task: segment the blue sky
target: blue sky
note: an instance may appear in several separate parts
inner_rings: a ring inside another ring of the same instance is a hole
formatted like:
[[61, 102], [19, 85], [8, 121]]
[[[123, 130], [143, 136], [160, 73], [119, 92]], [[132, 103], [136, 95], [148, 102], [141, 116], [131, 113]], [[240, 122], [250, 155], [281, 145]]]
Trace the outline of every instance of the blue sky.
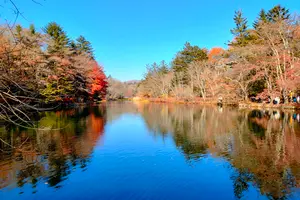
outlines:
[[[239, 0], [212, 0], [208, 1], [196, 0], [35, 0], [41, 2], [42, 6], [36, 4], [28, 0], [14, 0], [26, 19], [19, 18], [17, 22], [27, 27], [31, 22], [35, 24], [37, 28], [42, 28], [49, 22], [54, 21], [63, 26], [69, 37], [74, 39], [80, 35], [85, 36], [92, 44], [94, 48], [97, 61], [103, 65], [107, 75], [111, 75], [117, 79], [124, 80], [141, 79], [145, 72], [145, 65], [149, 63], [158, 62], [162, 60], [170, 62], [175, 55], [177, 51], [183, 48], [184, 43], [188, 41], [193, 45], [197, 45], [201, 47], [211, 48], [217, 46], [226, 47], [225, 43], [231, 39], [230, 29], [235, 26], [232, 19], [235, 11], [241, 8], [251, 25], [261, 8], [269, 9], [275, 5], [280, 4], [289, 8], [292, 13], [300, 11], [300, 5], [299, 0], [249, 0], [245, 1]], [[6, 19], [12, 19], [11, 11], [6, 8], [12, 7], [6, 2], [1, 10], [1, 20]]]

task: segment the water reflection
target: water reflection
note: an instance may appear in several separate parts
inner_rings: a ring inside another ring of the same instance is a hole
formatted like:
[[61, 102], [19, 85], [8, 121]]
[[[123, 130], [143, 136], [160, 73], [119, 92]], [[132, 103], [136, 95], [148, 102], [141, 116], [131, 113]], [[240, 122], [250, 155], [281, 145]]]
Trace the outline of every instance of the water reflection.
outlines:
[[283, 199], [287, 198], [294, 188], [300, 186], [300, 123], [294, 118], [297, 113], [287, 112], [281, 112], [277, 110], [272, 111], [248, 110], [240, 110], [225, 108], [176, 105], [167, 105], [149, 104], [147, 105], [140, 105], [140, 109], [149, 129], [155, 134], [164, 134], [168, 133], [172, 134], [176, 145], [182, 152], [188, 161], [196, 161], [209, 154], [224, 158], [230, 162], [233, 169], [233, 173], [231, 177], [233, 181], [234, 193], [237, 198], [241, 198], [243, 194], [249, 187], [250, 183], [259, 188], [261, 194], [268, 196], [271, 199]]
[[14, 185], [21, 188], [27, 184], [31, 185], [33, 194], [38, 191], [37, 182], [43, 182], [49, 186], [57, 188], [61, 187], [60, 183], [65, 180], [72, 171], [76, 168], [86, 169], [87, 165], [96, 142], [100, 140], [104, 130], [105, 116], [105, 111], [104, 107], [96, 107], [92, 108], [81, 108], [63, 111], [49, 112], [41, 114], [41, 119], [37, 122], [38, 130], [34, 129], [26, 129], [18, 127], [2, 127], [1, 132], [1, 137], [3, 140], [0, 144], [0, 189], [9, 186], [14, 187]]
[[[191, 175], [193, 167], [198, 165], [205, 158], [219, 158], [230, 165], [228, 171], [233, 188], [232, 192], [236, 198], [240, 199], [253, 187], [257, 188], [262, 195], [270, 199], [285, 199], [292, 198], [300, 186], [300, 124], [297, 118], [300, 114], [296, 112], [284, 112], [277, 110], [239, 110], [235, 108], [222, 108], [210, 106], [154, 104], [111, 103], [100, 107], [74, 109], [65, 111], [43, 113], [37, 123], [42, 130], [34, 130], [12, 127], [1, 128], [1, 137], [6, 143], [0, 142], [0, 190], [9, 187], [24, 187], [29, 184], [33, 193], [38, 191], [39, 183], [44, 183], [51, 187], [57, 188], [64, 187], [63, 183], [75, 169], [86, 170], [90, 163], [94, 162], [92, 154], [96, 145], [101, 145], [101, 139], [104, 133], [104, 127], [107, 122], [112, 128], [118, 120], [124, 121], [128, 114], [135, 116], [141, 116], [145, 123], [141, 135], [151, 133], [154, 138], [170, 139], [175, 142], [165, 147], [171, 148], [180, 153], [184, 158], [185, 166], [189, 166]], [[102, 157], [104, 165], [106, 158], [110, 166], [112, 159], [118, 159], [118, 153], [122, 153], [125, 148], [130, 148], [130, 155], [136, 158], [141, 154], [140, 150], [130, 146], [125, 146], [118, 150], [118, 143], [112, 143], [103, 151], [103, 155], [108, 154], [108, 157]], [[121, 171], [104, 174], [102, 178], [111, 181], [102, 184], [122, 185], [128, 181], [123, 177], [110, 177], [114, 176], [122, 176], [122, 170], [130, 170], [125, 165], [127, 157], [122, 156], [123, 162], [115, 161], [121, 166], [112, 169]], [[136, 167], [132, 171], [145, 167], [140, 161], [131, 165]], [[163, 180], [170, 187], [174, 184], [174, 180]], [[155, 147], [157, 140], [149, 140], [150, 147]], [[172, 168], [172, 162], [163, 159], [168, 166]], [[147, 161], [150, 157], [144, 156], [141, 160]], [[12, 151], [11, 146], [18, 148]], [[117, 138], [111, 137], [110, 142]], [[103, 145], [109, 141], [103, 140]], [[159, 156], [164, 156], [161, 150]], [[94, 170], [88, 173], [96, 173]], [[94, 178], [91, 182], [97, 182]], [[176, 162], [183, 162], [178, 159]]]

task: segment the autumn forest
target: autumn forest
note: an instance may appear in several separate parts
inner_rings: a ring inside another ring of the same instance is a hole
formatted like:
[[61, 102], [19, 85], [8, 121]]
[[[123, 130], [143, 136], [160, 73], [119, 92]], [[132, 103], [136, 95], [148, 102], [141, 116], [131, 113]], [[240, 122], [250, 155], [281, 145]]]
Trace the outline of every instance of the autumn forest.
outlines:
[[80, 36], [74, 41], [70, 39], [62, 26], [54, 22], [48, 24], [38, 32], [33, 24], [27, 28], [20, 25], [10, 26], [2, 25], [0, 49], [1, 53], [1, 109], [7, 113], [1, 113], [1, 118], [7, 118], [9, 112], [20, 112], [10, 108], [10, 104], [20, 104], [20, 106], [30, 108], [36, 105], [54, 105], [61, 102], [90, 102], [94, 100], [113, 99], [138, 96], [145, 98], [174, 98], [189, 101], [193, 99], [199, 99], [203, 101], [212, 101], [221, 98], [225, 101], [232, 102], [248, 101], [249, 97], [272, 101], [276, 97], [280, 97], [285, 104], [292, 101], [291, 97], [299, 95], [300, 71], [300, 36], [299, 15], [290, 13], [287, 8], [278, 5], [267, 11], [261, 10], [255, 22], [251, 25], [241, 11], [236, 11], [233, 19], [236, 25], [230, 30], [234, 39], [228, 43], [228, 50], [217, 47], [210, 49], [203, 47], [194, 46], [187, 42], [182, 50], [178, 52], [170, 64], [164, 61], [147, 65], [147, 72], [143, 80], [127, 84], [106, 76], [103, 67], [98, 64], [94, 55], [92, 45], [84, 36]]
[[289, 13], [289, 9], [278, 5], [267, 11], [262, 9], [252, 26], [242, 11], [236, 11], [234, 15], [234, 21], [236, 26], [230, 30], [234, 39], [228, 43], [228, 49], [224, 49], [216, 47], [209, 50], [204, 47], [194, 46], [187, 42], [183, 49], [177, 53], [170, 65], [163, 61], [159, 64], [155, 63], [147, 66], [147, 72], [145, 78], [140, 84], [138, 94], [143, 96], [159, 98], [164, 97], [174, 97], [178, 99], [186, 99], [201, 98], [201, 100], [215, 100], [220, 97], [229, 102], [237, 102], [246, 101], [251, 97], [255, 97], [262, 100], [269, 98], [270, 101], [278, 96], [286, 103], [290, 101], [292, 96], [299, 95], [300, 75], [300, 36], [299, 15]]
[[[22, 0], [3, 0], [0, 4], [0, 83], [0, 199], [188, 199], [300, 199], [300, 14], [294, 13], [297, 9], [297, 1], [281, 5], [263, 1], [257, 4], [239, 1], [246, 9], [236, 10], [238, 6], [221, 0], [217, 2], [160, 0], [142, 1], [70, 1], [51, 0], [42, 2], [33, 0], [27, 1], [40, 6], [38, 10], [34, 10]], [[12, 19], [6, 20], [1, 10], [12, 7]], [[215, 34], [210, 33], [221, 29], [226, 31]], [[207, 14], [218, 13], [216, 18]]]

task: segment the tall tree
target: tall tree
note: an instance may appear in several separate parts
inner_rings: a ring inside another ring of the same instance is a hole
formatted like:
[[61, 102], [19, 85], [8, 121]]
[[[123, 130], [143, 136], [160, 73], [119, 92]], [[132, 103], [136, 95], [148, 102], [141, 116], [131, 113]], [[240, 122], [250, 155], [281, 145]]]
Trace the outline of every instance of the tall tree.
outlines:
[[76, 40], [77, 43], [76, 44], [77, 51], [80, 53], [84, 53], [88, 54], [91, 58], [95, 58], [94, 57], [93, 49], [91, 44], [88, 40], [87, 41], [85, 37], [81, 36], [79, 36]]
[[175, 76], [179, 77], [176, 75], [182, 74], [182, 79], [184, 80], [176, 80], [178, 83], [178, 81], [182, 81], [183, 84], [188, 84], [188, 77], [187, 73], [188, 65], [189, 64], [194, 61], [198, 61], [207, 60], [208, 58], [206, 49], [201, 49], [201, 48], [197, 46], [193, 46], [189, 43], [187, 42], [185, 45], [183, 50], [177, 53], [176, 57], [175, 58], [172, 63], [172, 69], [175, 71]]
[[66, 33], [61, 26], [54, 22], [50, 22], [44, 29], [44, 32], [49, 35], [52, 41], [53, 42], [48, 45], [48, 49], [49, 53], [57, 53], [61, 54], [65, 52], [66, 49], [68, 49], [69, 39]]
[[286, 20], [290, 18], [289, 9], [285, 9], [287, 8], [280, 6], [282, 5], [278, 5], [274, 7], [270, 10], [268, 12], [266, 16], [269, 22], [276, 22], [282, 20]]
[[35, 35], [36, 33], [36, 29], [34, 25], [32, 23], [29, 28], [30, 33], [31, 35]]
[[240, 11], [235, 11], [234, 21], [236, 26], [235, 28], [231, 30], [231, 32], [235, 37], [235, 42], [231, 43], [230, 45], [244, 46], [248, 43], [247, 42], [249, 36], [248, 27], [247, 23], [248, 23], [247, 19], [244, 17], [242, 11], [238, 10]]
[[78, 53], [77, 45], [75, 41], [73, 40], [71, 40], [69, 44], [70, 51], [71, 51], [73, 55], [77, 55]]
[[22, 26], [18, 24], [18, 26], [17, 24], [15, 28], [16, 34], [17, 35], [15, 35], [17, 40], [20, 41], [21, 41], [22, 34], [23, 28]]
[[264, 9], [262, 9], [259, 14], [259, 15], [258, 19], [254, 22], [253, 27], [256, 29], [258, 29], [259, 25], [263, 24], [261, 23], [266, 23], [268, 21], [267, 14]]
[[159, 72], [163, 74], [165, 74], [169, 72], [168, 66], [166, 62], [164, 60], [162, 61], [161, 62], [159, 68]]
[[90, 87], [90, 91], [94, 98], [97, 99], [102, 99], [104, 98], [106, 94], [107, 84], [107, 79], [102, 67], [98, 65], [98, 63], [94, 61], [92, 61], [91, 66], [92, 66], [92, 70], [90, 73], [91, 83]]

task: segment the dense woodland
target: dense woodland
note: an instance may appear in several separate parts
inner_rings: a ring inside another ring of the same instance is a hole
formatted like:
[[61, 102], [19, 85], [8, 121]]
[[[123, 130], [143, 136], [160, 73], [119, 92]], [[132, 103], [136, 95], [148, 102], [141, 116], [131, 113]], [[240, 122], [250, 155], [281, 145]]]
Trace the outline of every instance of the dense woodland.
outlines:
[[[275, 111], [235, 111], [230, 108], [212, 107], [203, 107], [167, 104], [130, 104], [126, 107], [122, 104], [113, 104], [107, 109], [105, 104], [96, 107], [69, 109], [64, 111], [46, 112], [40, 113], [40, 120], [34, 121], [30, 111], [48, 107], [52, 109], [61, 104], [87, 103], [105, 99], [110, 100], [129, 98], [140, 96], [146, 98], [171, 99], [191, 101], [197, 100], [211, 102], [221, 98], [225, 101], [232, 102], [248, 101], [252, 97], [272, 100], [278, 96], [286, 103], [290, 102], [292, 96], [300, 95], [300, 16], [291, 14], [288, 9], [278, 5], [268, 11], [261, 10], [255, 22], [251, 26], [241, 11], [236, 11], [234, 18], [235, 26], [230, 30], [234, 39], [228, 43], [228, 49], [217, 47], [210, 49], [196, 46], [186, 43], [181, 51], [177, 53], [171, 63], [161, 62], [148, 65], [144, 80], [122, 82], [111, 77], [106, 77], [103, 67], [96, 61], [91, 44], [83, 35], [74, 40], [70, 39], [63, 27], [53, 21], [40, 30], [36, 29], [34, 25], [26, 26], [4, 24], [0, 26], [0, 122], [7, 121], [20, 126], [0, 126], [0, 164], [6, 177], [0, 185], [0, 189], [11, 185], [17, 179], [17, 186], [21, 188], [30, 183], [35, 193], [39, 181], [44, 177], [49, 187], [58, 187], [77, 166], [85, 170], [90, 161], [94, 148], [103, 136], [106, 122], [111, 122], [126, 113], [137, 114], [142, 118], [153, 137], [169, 137], [191, 165], [209, 154], [224, 159], [232, 170], [231, 180], [233, 181], [234, 193], [237, 199], [242, 198], [245, 191], [252, 187], [259, 189], [260, 193], [271, 199], [286, 199], [299, 185], [300, 179], [299, 164], [300, 154], [299, 147], [300, 140], [297, 134], [300, 130], [298, 114]], [[24, 161], [33, 161], [29, 165], [23, 166]], [[7, 161], [13, 160], [12, 164]]]
[[183, 49], [178, 53], [170, 64], [166, 64], [163, 60], [160, 64], [154, 63], [147, 66], [147, 72], [144, 79], [139, 86], [138, 94], [145, 97], [160, 98], [172, 98], [189, 100], [197, 97], [203, 100], [215, 100], [219, 98], [233, 102], [242, 101], [246, 101], [251, 97], [261, 98], [262, 100], [269, 99], [270, 102], [276, 97], [281, 98], [286, 104], [294, 96], [299, 95], [300, 77], [300, 34], [299, 15], [292, 15], [287, 8], [277, 5], [268, 11], [262, 10], [260, 11], [256, 21], [250, 26], [247, 19], [241, 11], [236, 11], [234, 17], [235, 26], [231, 31], [234, 37], [232, 41], [228, 43], [228, 49], [223, 49], [218, 47], [210, 49], [202, 48], [186, 43]]
[[106, 96], [107, 81], [103, 69], [94, 58], [93, 49], [90, 42], [86, 40], [83, 36], [79, 36], [75, 41], [70, 39], [61, 26], [54, 22], [50, 22], [40, 32], [32, 25], [28, 28], [17, 25], [12, 27], [8, 25], [2, 25], [0, 28], [0, 87], [0, 118], [11, 121], [11, 114], [22, 120], [26, 117], [23, 111], [27, 109], [34, 109], [41, 108], [41, 105], [56, 105], [61, 102], [85, 102], [102, 99]]
[[111, 77], [107, 78], [102, 67], [96, 62], [91, 43], [81, 35], [75, 40], [70, 39], [65, 30], [55, 22], [48, 23], [42, 30], [38, 30], [32, 25], [28, 28], [17, 25], [2, 24], [0, 28], [0, 95], [1, 119], [10, 120], [11, 114], [22, 120], [27, 117], [23, 111], [27, 109], [36, 109], [46, 105], [56, 105], [60, 103], [88, 102], [97, 101], [105, 98], [110, 99], [130, 98], [136, 96], [165, 99], [172, 98], [183, 100], [190, 100], [197, 99], [203, 101], [214, 101], [221, 98], [225, 101], [232, 102], [248, 101], [249, 96], [271, 101], [276, 97], [280, 97], [284, 103], [291, 101], [292, 97], [300, 94], [300, 16], [296, 14], [292, 15], [287, 8], [278, 5], [267, 11], [261, 10], [255, 22], [250, 26], [242, 11], [236, 11], [234, 18], [235, 26], [230, 30], [234, 37], [232, 41], [228, 43], [228, 50], [217, 47], [210, 49], [202, 48], [186, 43], [184, 47], [169, 64], [164, 61], [148, 65], [145, 77], [141, 82], [135, 81], [121, 82]]

